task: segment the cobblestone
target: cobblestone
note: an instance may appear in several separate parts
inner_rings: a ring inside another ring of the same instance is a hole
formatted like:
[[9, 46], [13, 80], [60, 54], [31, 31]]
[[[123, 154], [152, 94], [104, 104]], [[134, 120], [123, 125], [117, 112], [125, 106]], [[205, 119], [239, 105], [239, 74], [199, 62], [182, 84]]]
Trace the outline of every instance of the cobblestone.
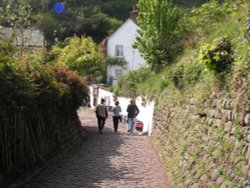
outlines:
[[75, 151], [57, 159], [52, 162], [36, 176], [32, 180], [29, 184], [25, 185], [25, 188], [154, 188], [170, 188], [170, 184], [168, 181], [165, 170], [161, 162], [157, 152], [150, 142], [150, 138], [146, 136], [142, 136], [137, 133], [129, 134], [126, 133], [126, 126], [120, 123], [118, 133], [114, 133], [110, 116], [108, 119], [102, 134], [99, 133], [97, 127], [97, 123], [94, 112], [90, 110], [81, 108], [78, 113], [83, 126], [89, 131], [89, 138]]

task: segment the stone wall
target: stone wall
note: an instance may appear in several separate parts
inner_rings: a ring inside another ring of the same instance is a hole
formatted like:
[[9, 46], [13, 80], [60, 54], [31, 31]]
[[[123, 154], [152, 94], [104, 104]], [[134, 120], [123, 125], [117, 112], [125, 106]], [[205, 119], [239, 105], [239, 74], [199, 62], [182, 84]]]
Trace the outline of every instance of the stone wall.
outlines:
[[246, 101], [238, 108], [236, 108], [236, 101], [228, 99], [222, 99], [214, 98], [198, 106], [190, 99], [186, 102], [179, 104], [175, 102], [168, 102], [166, 98], [162, 97], [155, 110], [154, 121], [154, 128], [153, 137], [161, 151], [166, 168], [174, 187], [186, 188], [211, 187], [231, 187], [239, 187], [250, 188], [250, 101]]
[[81, 124], [78, 118], [67, 119], [68, 122], [63, 124], [57, 124], [56, 135], [56, 146], [59, 150], [64, 151], [66, 151], [74, 146], [76, 146], [80, 144], [81, 136], [80, 124]]

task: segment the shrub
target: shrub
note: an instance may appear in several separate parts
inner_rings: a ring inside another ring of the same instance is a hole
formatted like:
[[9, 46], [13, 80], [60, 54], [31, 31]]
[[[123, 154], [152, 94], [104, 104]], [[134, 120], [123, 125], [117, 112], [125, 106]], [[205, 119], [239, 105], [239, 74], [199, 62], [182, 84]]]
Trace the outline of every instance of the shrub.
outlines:
[[208, 29], [212, 24], [221, 22], [225, 20], [230, 14], [234, 14], [236, 9], [235, 8], [232, 3], [220, 3], [216, 0], [212, 0], [207, 3], [203, 4], [202, 6], [197, 9], [193, 9], [191, 13], [192, 13], [192, 15], [191, 19], [195, 27], [201, 29], [203, 28]]
[[153, 73], [151, 69], [147, 68], [140, 68], [140, 69], [133, 71], [129, 72], [129, 73], [124, 75], [119, 78], [114, 86], [114, 92], [115, 94], [130, 97], [136, 97], [138, 93], [137, 92], [139, 85], [149, 78], [150, 78]]
[[62, 47], [60, 43], [56, 45], [54, 45], [50, 53], [50, 57], [55, 58], [55, 63], [59, 66], [63, 66], [69, 69], [69, 70], [76, 71], [79, 75], [86, 76], [91, 76], [93, 80], [98, 81], [102, 80], [105, 74], [106, 66], [104, 59], [105, 59], [103, 52], [101, 50], [97, 44], [95, 44], [91, 37], [78, 37], [74, 36], [69, 38], [64, 42]]
[[34, 96], [35, 86], [26, 76], [25, 78], [24, 72], [21, 71], [16, 69], [13, 65], [14, 64], [7, 64], [3, 63], [5, 64], [0, 64], [0, 84], [1, 82], [0, 89], [0, 108], [17, 109], [21, 109], [23, 110], [24, 108], [31, 107], [33, 102], [34, 102]]
[[74, 72], [62, 67], [57, 67], [55, 70], [55, 77], [57, 81], [66, 85], [69, 90], [69, 92], [64, 105], [70, 106], [76, 109], [82, 104], [82, 100], [88, 95], [88, 88], [83, 79]]
[[200, 51], [198, 57], [199, 62], [205, 65], [208, 70], [213, 71], [216, 73], [226, 72], [230, 70], [232, 65], [232, 63], [234, 60], [234, 55], [230, 40], [227, 38], [223, 38], [221, 39], [217, 39], [211, 46], [210, 44], [206, 44], [203, 46], [202, 46]]
[[246, 25], [246, 30], [245, 34], [247, 39], [249, 42], [250, 44], [250, 13], [247, 18]]
[[168, 73], [168, 77], [171, 82], [172, 82], [175, 87], [181, 90], [183, 89], [184, 85], [183, 78], [184, 70], [184, 66], [182, 65], [176, 65], [178, 66], [174, 66], [173, 69], [172, 67]]
[[32, 167], [41, 162], [44, 162], [52, 150], [56, 149], [60, 143], [60, 136], [57, 130], [58, 126], [68, 128], [73, 125], [77, 131], [80, 125], [76, 110], [81, 104], [83, 99], [88, 93], [88, 89], [83, 80], [73, 72], [63, 68], [55, 68], [48, 64], [44, 65], [31, 61], [26, 60], [22, 61], [17, 61], [13, 60], [7, 63], [0, 63], [0, 126], [0, 140], [4, 140], [0, 144], [0, 171], [8, 176], [18, 171], [22, 172]]

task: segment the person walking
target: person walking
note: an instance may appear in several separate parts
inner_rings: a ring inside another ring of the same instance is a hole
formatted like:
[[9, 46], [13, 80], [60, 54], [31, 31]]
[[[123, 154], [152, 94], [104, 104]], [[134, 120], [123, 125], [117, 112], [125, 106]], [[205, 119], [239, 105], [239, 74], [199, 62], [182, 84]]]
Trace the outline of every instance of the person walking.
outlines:
[[105, 122], [108, 116], [108, 113], [106, 105], [103, 103], [105, 103], [105, 99], [101, 99], [101, 104], [97, 105], [96, 110], [96, 115], [98, 122], [98, 127], [99, 133], [102, 133], [102, 131], [105, 125]]
[[139, 113], [139, 109], [138, 109], [137, 105], [136, 105], [134, 100], [131, 100], [130, 103], [127, 108], [127, 115], [128, 131], [126, 132], [131, 133], [133, 133], [135, 123], [136, 119], [136, 117]]
[[115, 105], [112, 110], [113, 114], [113, 120], [114, 132], [117, 132], [119, 123], [119, 120], [121, 123], [121, 113], [120, 115], [121, 111], [121, 107], [119, 105], [119, 101], [117, 101], [116, 100]]

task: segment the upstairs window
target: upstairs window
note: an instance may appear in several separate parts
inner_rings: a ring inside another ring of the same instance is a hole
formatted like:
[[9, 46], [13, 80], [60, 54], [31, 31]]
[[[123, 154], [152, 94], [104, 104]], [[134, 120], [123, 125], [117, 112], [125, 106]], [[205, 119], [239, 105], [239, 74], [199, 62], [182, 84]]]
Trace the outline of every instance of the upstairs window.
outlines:
[[123, 46], [121, 45], [116, 45], [115, 48], [115, 56], [117, 57], [121, 57], [122, 59], [124, 55], [123, 50]]

